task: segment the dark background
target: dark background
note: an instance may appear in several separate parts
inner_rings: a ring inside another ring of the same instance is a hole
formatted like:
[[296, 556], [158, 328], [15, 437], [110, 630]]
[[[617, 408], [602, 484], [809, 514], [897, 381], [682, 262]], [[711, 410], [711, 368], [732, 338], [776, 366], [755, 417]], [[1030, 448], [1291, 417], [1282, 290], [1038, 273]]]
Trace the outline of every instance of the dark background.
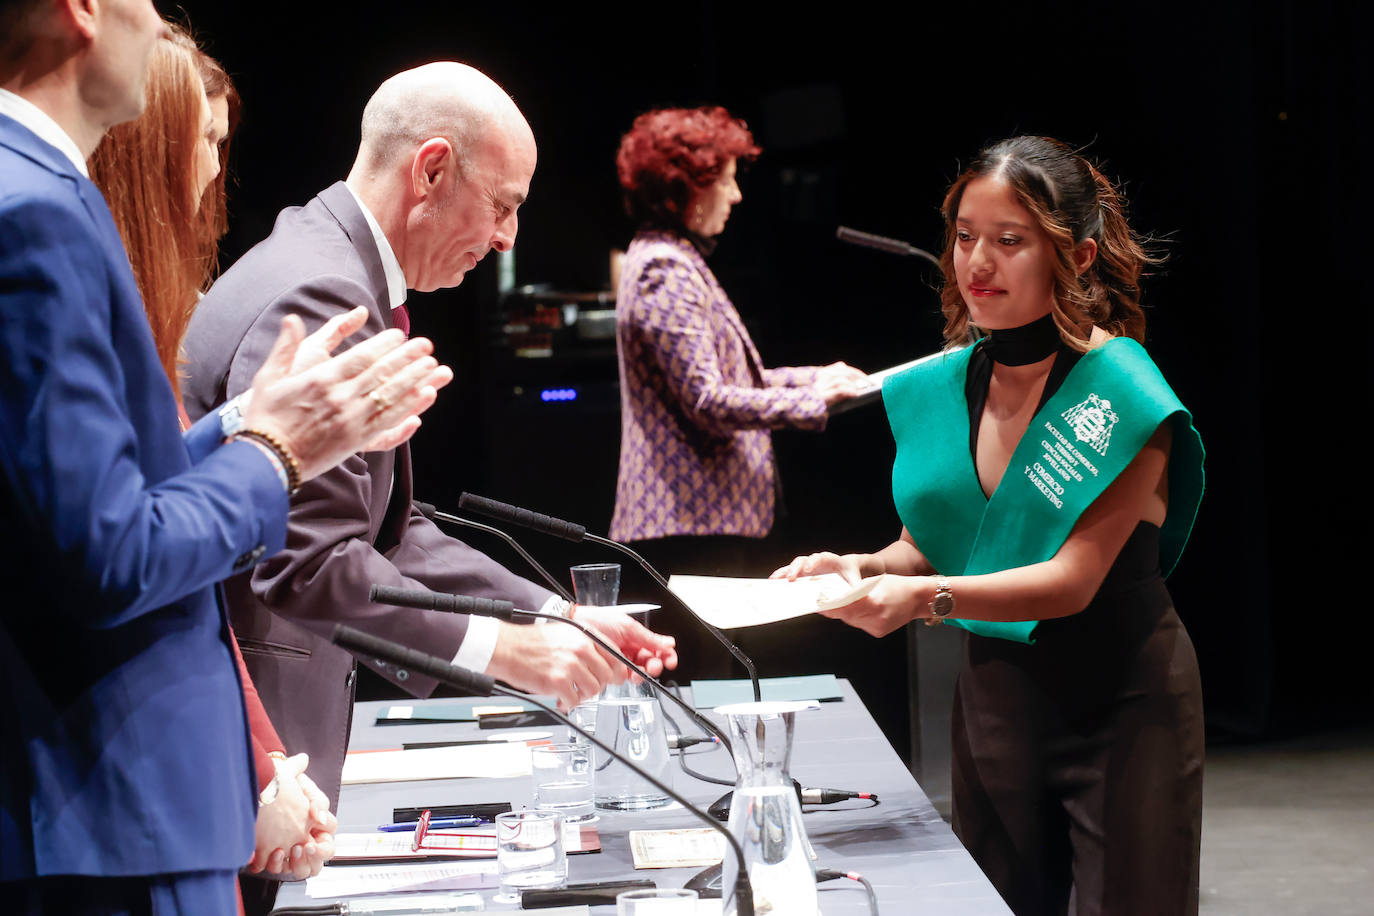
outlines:
[[[1349, 4], [1299, 2], [1122, 4], [948, 4], [927, 7], [856, 4], [763, 11], [740, 4], [649, 5], [257, 2], [185, 2], [193, 28], [238, 81], [245, 117], [235, 145], [227, 262], [269, 232], [273, 216], [348, 173], [364, 101], [386, 75], [434, 59], [459, 59], [483, 69], [511, 92], [535, 130], [541, 156], [517, 244], [517, 281], [588, 291], [606, 286], [608, 251], [629, 241], [612, 163], [618, 140], [637, 113], [655, 106], [721, 103], [748, 121], [766, 152], [741, 180], [743, 195], [712, 263], [770, 365], [846, 360], [870, 371], [936, 350], [941, 341], [932, 267], [835, 242], [841, 223], [939, 250], [942, 189], [984, 143], [1018, 132], [1046, 133], [1082, 146], [1126, 187], [1134, 227], [1155, 236], [1169, 259], [1146, 284], [1147, 346], [1194, 416], [1208, 450], [1208, 491], [1190, 548], [1170, 585], [1198, 648], [1213, 739], [1248, 738], [1372, 720], [1367, 655], [1373, 607], [1364, 584], [1371, 502], [1367, 468], [1371, 362], [1367, 216], [1369, 46]], [[417, 495], [452, 510], [465, 489], [584, 522], [597, 533], [609, 527], [617, 443], [613, 349], [571, 368], [531, 367], [531, 384], [603, 382], [602, 396], [571, 405], [512, 406], [510, 376], [486, 341], [498, 309], [492, 257], [455, 290], [411, 296], [413, 322], [458, 374], [415, 440]], [[775, 434], [790, 514], [779, 537], [778, 563], [799, 549], [874, 550], [899, 531], [887, 485], [893, 446], [879, 407], [834, 418], [825, 434]], [[907, 752], [905, 641], [899, 633], [880, 641], [820, 620], [751, 635], [764, 675], [823, 669], [853, 678], [900, 752]], [[522, 540], [552, 567], [613, 558], [528, 535]], [[504, 547], [473, 540], [505, 561]]]

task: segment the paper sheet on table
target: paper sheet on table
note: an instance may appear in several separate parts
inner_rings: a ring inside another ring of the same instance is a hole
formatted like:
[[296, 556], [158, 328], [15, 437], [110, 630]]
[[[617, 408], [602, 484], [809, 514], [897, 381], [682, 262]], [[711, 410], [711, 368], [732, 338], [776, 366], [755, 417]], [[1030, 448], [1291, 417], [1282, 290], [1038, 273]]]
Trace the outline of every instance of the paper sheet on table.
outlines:
[[[523, 700], [511, 700], [503, 698], [499, 701], [491, 700], [463, 703], [427, 703], [420, 706], [412, 705], [394, 705], [381, 708], [376, 717], [376, 724], [419, 724], [433, 722], [470, 722], [477, 721], [479, 714], [498, 708], [519, 711], [534, 711], [538, 709], [534, 704]], [[549, 704], [556, 702], [556, 698], [549, 698]]]
[[[365, 864], [380, 865], [392, 862], [447, 858], [494, 858], [498, 855], [495, 825], [478, 825], [470, 827], [432, 830], [428, 832], [419, 850], [412, 849], [414, 831], [364, 833], [358, 832], [342, 832], [335, 835], [335, 853], [331, 861], [335, 864]], [[602, 849], [597, 824], [564, 823], [562, 827], [564, 847], [568, 855], [598, 852]]]
[[423, 860], [429, 858], [495, 858], [497, 845], [494, 826], [481, 825], [476, 827], [433, 831], [425, 837], [425, 846], [418, 850], [412, 849], [414, 832], [339, 833], [335, 837], [335, 853], [331, 861], [338, 865], [360, 860], [379, 865], [386, 861]]
[[499, 883], [496, 859], [367, 867], [325, 866], [319, 875], [308, 879], [306, 889], [308, 896], [319, 899], [401, 891], [433, 891], [496, 887]]
[[708, 828], [657, 830], [633, 830], [629, 832], [629, 840], [635, 869], [689, 867], [700, 867], [720, 863], [725, 851], [725, 839], [718, 831]]
[[673, 575], [669, 580], [669, 588], [703, 619], [721, 629], [754, 626], [794, 618], [810, 613], [844, 606], [866, 595], [878, 582], [877, 576], [866, 579], [857, 586], [851, 586], [838, 574], [828, 573], [794, 580]]
[[342, 785], [467, 777], [507, 778], [531, 775], [529, 749], [524, 743], [494, 743], [489, 745], [471, 745], [409, 750], [351, 751], [346, 756], [342, 773]]

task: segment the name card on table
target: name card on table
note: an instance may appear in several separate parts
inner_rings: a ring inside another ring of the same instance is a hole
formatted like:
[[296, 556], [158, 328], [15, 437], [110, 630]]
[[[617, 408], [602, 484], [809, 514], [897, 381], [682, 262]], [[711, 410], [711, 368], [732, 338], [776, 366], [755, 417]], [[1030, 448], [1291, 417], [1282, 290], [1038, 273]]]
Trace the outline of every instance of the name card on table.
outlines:
[[307, 879], [306, 892], [312, 898], [332, 898], [391, 892], [463, 890], [499, 886], [498, 867], [495, 858], [482, 860], [407, 864], [377, 867], [325, 866], [319, 875]]

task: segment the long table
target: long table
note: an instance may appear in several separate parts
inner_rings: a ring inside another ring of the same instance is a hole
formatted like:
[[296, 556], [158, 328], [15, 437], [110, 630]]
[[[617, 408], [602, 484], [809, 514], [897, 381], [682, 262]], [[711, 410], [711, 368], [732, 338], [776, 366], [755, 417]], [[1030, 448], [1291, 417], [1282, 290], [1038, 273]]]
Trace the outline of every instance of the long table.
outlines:
[[[878, 804], [858, 799], [829, 806], [804, 806], [804, 824], [818, 856], [816, 866], [861, 872], [874, 885], [881, 914], [940, 914], [944, 916], [1008, 916], [1010, 911], [905, 768], [848, 682], [841, 681], [843, 699], [797, 715], [791, 774], [805, 786], [852, 789], [877, 793]], [[338, 809], [341, 831], [370, 831], [391, 820], [393, 807], [509, 800], [517, 808], [532, 804], [530, 778], [512, 779], [461, 779], [344, 786]], [[627, 834], [630, 830], [702, 826], [689, 812], [675, 808], [639, 813], [600, 812], [601, 853], [568, 857], [569, 882], [649, 877], [661, 887], [682, 886], [698, 869], [633, 870]], [[395, 702], [357, 703], [352, 724], [351, 749], [397, 748], [404, 742], [454, 740], [480, 734], [474, 723], [375, 725], [378, 710]], [[860, 884], [843, 879], [819, 885], [824, 916], [867, 916], [869, 904]], [[703, 807], [718, 798], [726, 789], [689, 776], [674, 764], [674, 788]], [[733, 780], [733, 770], [723, 748], [703, 754], [701, 745], [688, 750], [691, 768], [710, 775]], [[323, 904], [306, 896], [303, 884], [284, 885], [277, 905]], [[699, 733], [674, 706], [667, 709], [688, 734]], [[495, 889], [483, 890], [489, 912], [518, 908], [491, 902]], [[563, 740], [567, 730], [560, 726], [537, 726], [554, 732], [555, 740]], [[593, 913], [612, 913], [614, 907], [593, 907]]]

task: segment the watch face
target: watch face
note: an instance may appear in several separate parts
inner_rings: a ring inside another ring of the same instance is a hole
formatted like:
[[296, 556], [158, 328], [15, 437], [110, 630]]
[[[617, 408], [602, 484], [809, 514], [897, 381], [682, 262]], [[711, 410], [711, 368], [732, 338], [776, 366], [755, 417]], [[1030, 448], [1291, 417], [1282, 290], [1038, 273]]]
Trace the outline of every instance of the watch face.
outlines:
[[953, 595], [946, 592], [942, 592], [937, 594], [931, 603], [932, 613], [938, 617], [944, 617], [949, 615], [953, 611], [955, 603]]
[[239, 402], [235, 398], [220, 410], [220, 422], [222, 435], [227, 438], [242, 430], [246, 424], [243, 416], [239, 408]]

